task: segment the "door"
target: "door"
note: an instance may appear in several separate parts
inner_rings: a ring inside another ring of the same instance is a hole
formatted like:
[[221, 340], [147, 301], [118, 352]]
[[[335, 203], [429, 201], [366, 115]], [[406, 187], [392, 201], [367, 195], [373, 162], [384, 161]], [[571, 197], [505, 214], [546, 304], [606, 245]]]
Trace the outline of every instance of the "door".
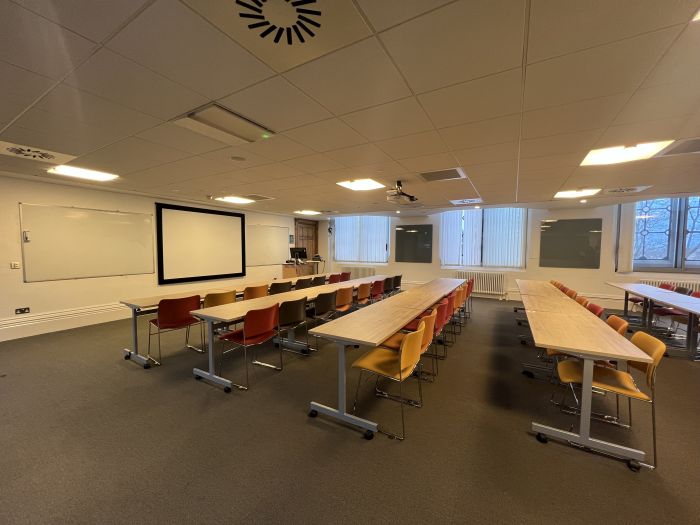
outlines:
[[307, 255], [309, 259], [318, 253], [318, 223], [315, 221], [300, 219], [295, 219], [295, 247], [302, 247], [306, 248]]

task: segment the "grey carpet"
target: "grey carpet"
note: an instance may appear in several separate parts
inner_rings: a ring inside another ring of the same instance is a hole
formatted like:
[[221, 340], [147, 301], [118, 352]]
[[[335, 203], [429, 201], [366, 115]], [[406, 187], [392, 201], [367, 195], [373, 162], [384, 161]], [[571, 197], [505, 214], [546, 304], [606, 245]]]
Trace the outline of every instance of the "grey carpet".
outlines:
[[[367, 442], [360, 433], [323, 418], [309, 419], [306, 414], [309, 400], [336, 405], [336, 353], [329, 345], [307, 359], [286, 353], [283, 373], [255, 367], [251, 391], [229, 393], [192, 379], [193, 366], [205, 367], [206, 357], [181, 349], [184, 333], [168, 334], [164, 339], [164, 366], [146, 371], [121, 358], [121, 349], [130, 343], [128, 320], [0, 343], [0, 523], [290, 523], [433, 522], [604, 523], [659, 522], [698, 523], [700, 475], [700, 363], [664, 358], [658, 374], [659, 470], [631, 473], [623, 463], [556, 443], [540, 444], [528, 433], [531, 420], [567, 427], [576, 419], [558, 412], [548, 401], [553, 386], [521, 376], [520, 360], [534, 360], [535, 350], [518, 345], [511, 303], [483, 300], [475, 302], [475, 314], [441, 366], [438, 381], [424, 386], [425, 407], [407, 409], [407, 441], [397, 442], [380, 435]], [[635, 403], [633, 432], [594, 422], [593, 433], [650, 451], [649, 407]], [[398, 404], [372, 397], [372, 382], [364, 383], [358, 413], [396, 431], [400, 424]], [[223, 376], [242, 381], [241, 359], [232, 357], [225, 363]], [[596, 398], [596, 406], [612, 408], [611, 399]], [[349, 371], [348, 396], [352, 395], [356, 373]], [[348, 363], [363, 350], [349, 350]], [[275, 358], [270, 349], [260, 357]]]

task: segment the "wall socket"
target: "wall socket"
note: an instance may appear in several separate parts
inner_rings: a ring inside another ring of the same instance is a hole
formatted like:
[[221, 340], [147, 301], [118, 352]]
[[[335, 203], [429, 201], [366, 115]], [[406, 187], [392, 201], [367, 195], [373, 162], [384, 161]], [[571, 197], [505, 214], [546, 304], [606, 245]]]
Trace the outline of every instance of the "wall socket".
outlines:
[[20, 262], [10, 262], [10, 268], [13, 269], [21, 269], [21, 265]]
[[21, 308], [16, 308], [15, 310], [15, 314], [17, 315], [22, 314], [26, 314], [30, 313], [30, 307], [23, 307]]

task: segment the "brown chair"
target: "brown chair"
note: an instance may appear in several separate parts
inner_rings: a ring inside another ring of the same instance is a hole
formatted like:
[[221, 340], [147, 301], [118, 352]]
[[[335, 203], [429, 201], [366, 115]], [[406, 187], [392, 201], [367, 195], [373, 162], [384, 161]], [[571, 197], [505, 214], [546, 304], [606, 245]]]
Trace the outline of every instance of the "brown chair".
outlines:
[[[148, 360], [160, 366], [162, 360], [161, 347], [161, 333], [186, 328], [186, 339], [185, 343], [186, 347], [195, 350], [199, 352], [203, 352], [204, 343], [203, 336], [203, 331], [200, 332], [202, 348], [197, 348], [190, 345], [189, 341], [190, 327], [195, 324], [199, 324], [200, 320], [194, 317], [189, 312], [200, 309], [200, 295], [194, 295], [192, 296], [174, 299], [163, 299], [159, 302], [158, 307], [157, 318], [149, 320], [149, 334], [147, 356]], [[158, 361], [150, 356], [151, 338], [154, 333], [151, 329], [155, 327], [158, 338]]]
[[268, 295], [268, 285], [261, 285], [259, 286], [250, 286], [245, 288], [243, 294], [243, 300], [246, 300], [263, 297]]
[[[307, 325], [306, 307], [307, 297], [301, 298], [302, 299], [286, 301], [281, 303], [279, 309], [279, 332], [287, 331], [288, 338], [284, 339], [280, 338], [280, 343], [282, 346], [283, 350], [302, 355], [308, 356], [309, 350], [309, 341]], [[304, 326], [306, 341], [306, 349], [301, 351], [294, 350], [283, 345], [285, 341], [292, 344], [297, 343], [295, 330]]]
[[372, 283], [363, 283], [358, 286], [357, 296], [355, 304], [360, 307], [368, 305], [371, 302], [370, 295]]
[[295, 284], [294, 287], [295, 290], [305, 289], [308, 288], [312, 286], [312, 278], [301, 278], [297, 280]]
[[221, 305], [228, 304], [235, 302], [236, 298], [236, 290], [232, 291], [215, 293], [210, 293], [205, 296], [202, 306], [202, 308], [208, 308]]
[[388, 277], [384, 279], [383, 288], [383, 295], [385, 298], [390, 296], [392, 294], [393, 290], [393, 277]]
[[317, 276], [313, 278], [312, 277], [311, 285], [312, 287], [324, 285], [326, 284], [326, 277], [323, 275], [319, 276]]
[[[330, 321], [335, 317], [336, 311], [336, 291], [330, 291], [332, 292], [320, 293], [313, 302], [313, 307], [306, 312], [308, 317], [320, 324]], [[316, 344], [316, 351], [319, 347], [318, 342], [318, 336], [315, 336]]]
[[393, 293], [397, 293], [401, 291], [401, 289], [402, 275], [398, 275], [393, 277]]
[[269, 291], [269, 295], [274, 295], [291, 291], [292, 287], [292, 281], [283, 281], [279, 282], [277, 281], [273, 281], [270, 286]]
[[568, 289], [566, 293], [566, 295], [570, 298], [575, 300], [577, 297], [577, 292], [571, 289]]
[[353, 298], [354, 288], [351, 286], [345, 288], [341, 288], [336, 291], [336, 306], [335, 308], [336, 314], [341, 315], [349, 312], [352, 307], [353, 303]]
[[351, 278], [351, 272], [341, 272], [340, 277], [340, 282], [342, 282], [349, 281]]
[[341, 280], [341, 274], [332, 274], [329, 276], [328, 283], [331, 284], [335, 284], [340, 282]]

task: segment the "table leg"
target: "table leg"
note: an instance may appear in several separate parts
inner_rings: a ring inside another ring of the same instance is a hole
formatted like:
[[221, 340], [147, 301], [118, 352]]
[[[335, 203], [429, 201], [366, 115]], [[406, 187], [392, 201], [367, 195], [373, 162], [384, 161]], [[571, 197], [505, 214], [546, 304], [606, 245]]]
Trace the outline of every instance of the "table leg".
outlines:
[[689, 312], [688, 321], [688, 325], [686, 338], [686, 342], [689, 358], [697, 360], [700, 356], [698, 356], [698, 332], [697, 328], [698, 318], [695, 314]]
[[583, 380], [581, 394], [581, 408], [578, 434], [533, 422], [532, 427], [533, 432], [545, 436], [566, 441], [571, 444], [612, 455], [619, 458], [640, 461], [644, 461], [646, 452], [590, 437], [591, 406], [592, 396], [592, 383], [594, 360], [585, 358], [583, 369]]
[[346, 405], [346, 392], [345, 345], [340, 342], [336, 343], [338, 359], [338, 408], [336, 409], [326, 406], [316, 402], [311, 402], [309, 415], [313, 417], [319, 414], [323, 414], [354, 426], [364, 429], [370, 433], [365, 436], [369, 438], [378, 430], [378, 424], [374, 422], [361, 418], [347, 412]]
[[287, 338], [278, 337], [274, 337], [274, 342], [281, 345], [285, 348], [302, 355], [309, 355], [309, 346], [308, 344], [297, 341], [296, 340], [295, 328], [291, 328], [287, 329]]
[[132, 342], [133, 350], [126, 348], [123, 349], [124, 355], [124, 359], [133, 361], [142, 366], [146, 369], [150, 368], [151, 364], [148, 358], [139, 354], [138, 347], [138, 317], [141, 311], [136, 308], [132, 308]]
[[629, 315], [628, 309], [629, 293], [628, 291], [624, 291], [624, 300], [623, 313], [623, 317], [626, 319]]
[[215, 369], [215, 346], [214, 323], [208, 319], [207, 321], [208, 356], [209, 372], [196, 368], [192, 369], [195, 379], [203, 379], [215, 384], [223, 386], [225, 392], [230, 392], [232, 386], [236, 386], [239, 388], [246, 389], [240, 385], [234, 385], [231, 381], [217, 375]]

